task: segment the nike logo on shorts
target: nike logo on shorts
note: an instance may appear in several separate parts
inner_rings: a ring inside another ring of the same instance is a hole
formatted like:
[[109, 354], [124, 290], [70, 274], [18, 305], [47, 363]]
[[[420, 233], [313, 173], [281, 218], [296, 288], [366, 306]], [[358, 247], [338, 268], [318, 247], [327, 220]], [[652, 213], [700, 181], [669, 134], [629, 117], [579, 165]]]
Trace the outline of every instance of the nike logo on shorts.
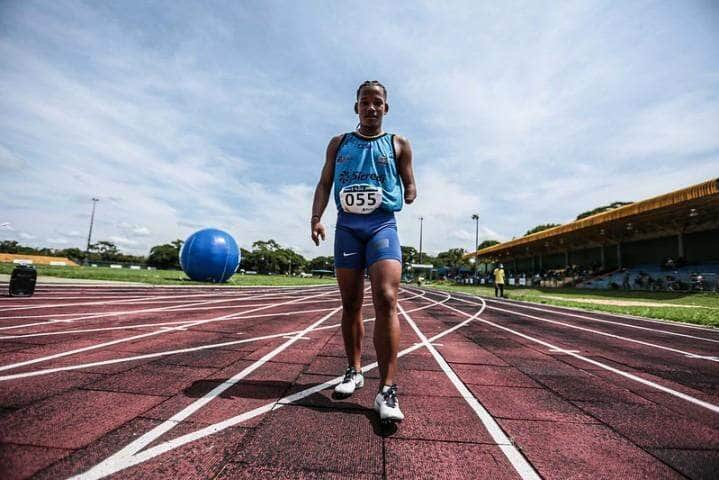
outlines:
[[358, 252], [354, 252], [350, 253], [343, 252], [343, 256], [346, 257], [358, 254]]

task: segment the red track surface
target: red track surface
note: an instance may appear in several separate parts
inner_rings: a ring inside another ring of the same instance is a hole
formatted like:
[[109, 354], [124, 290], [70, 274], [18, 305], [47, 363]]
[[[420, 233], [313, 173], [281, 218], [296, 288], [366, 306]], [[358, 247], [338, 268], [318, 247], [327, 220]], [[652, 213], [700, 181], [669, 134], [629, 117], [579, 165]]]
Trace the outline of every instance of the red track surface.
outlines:
[[[337, 287], [240, 289], [41, 286], [31, 299], [0, 297], [0, 476], [4, 478], [212, 478], [490, 478], [623, 478], [718, 478], [719, 449], [719, 330], [488, 299], [431, 292], [408, 287], [401, 294], [401, 349], [415, 348], [400, 358], [399, 395], [406, 419], [396, 432], [383, 432], [371, 407], [377, 384], [377, 369], [366, 372], [367, 386], [348, 399], [333, 399], [331, 383], [345, 367]], [[376, 361], [371, 343], [373, 322], [366, 323], [364, 365]], [[478, 316], [450, 333], [446, 332], [479, 312]], [[410, 321], [432, 344], [423, 344]], [[366, 306], [365, 319], [373, 318], [372, 305]]]

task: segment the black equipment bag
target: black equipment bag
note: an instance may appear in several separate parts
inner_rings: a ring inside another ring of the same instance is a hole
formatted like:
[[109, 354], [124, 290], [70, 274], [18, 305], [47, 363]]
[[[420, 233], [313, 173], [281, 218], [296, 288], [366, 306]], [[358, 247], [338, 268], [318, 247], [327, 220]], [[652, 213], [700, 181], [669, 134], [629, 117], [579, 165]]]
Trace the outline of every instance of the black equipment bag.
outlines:
[[10, 296], [30, 296], [34, 293], [37, 277], [37, 272], [33, 266], [21, 264], [14, 268], [12, 272], [9, 287], [9, 292]]

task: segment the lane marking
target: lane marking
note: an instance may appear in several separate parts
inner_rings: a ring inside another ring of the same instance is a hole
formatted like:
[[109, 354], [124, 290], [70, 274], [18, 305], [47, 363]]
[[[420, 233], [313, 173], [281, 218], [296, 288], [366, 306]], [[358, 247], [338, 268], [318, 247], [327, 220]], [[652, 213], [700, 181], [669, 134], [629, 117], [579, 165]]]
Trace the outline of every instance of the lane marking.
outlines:
[[[152, 311], [156, 309], [151, 309], [131, 310], [116, 312], [118, 311], [109, 312], [105, 311], [99, 312], [49, 313], [51, 314], [28, 315], [10, 316], [0, 317], [0, 320], [19, 319], [27, 319], [68, 317], [79, 316], [83, 318], [95, 318], [94, 314], [99, 318], [102, 316], [124, 315]], [[181, 305], [170, 305], [166, 307], [157, 307], [155, 308], [180, 309], [184, 312], [199, 311], [227, 308], [237, 308], [257, 306], [262, 305], [224, 305], [209, 307], [188, 308], [187, 305], [202, 305], [214, 302], [224, 301], [207, 300], [197, 303], [192, 303]], [[240, 302], [262, 297], [266, 294], [268, 299], [271, 294], [266, 292], [263, 294], [261, 293], [254, 296], [239, 297], [235, 297], [225, 301], [232, 302]], [[0, 329], [5, 328], [19, 328], [23, 326], [29, 326], [42, 325], [43, 321], [31, 324], [6, 327], [0, 327]], [[297, 302], [301, 304], [308, 303], [328, 303], [334, 301], [334, 299], [323, 300], [304, 302]], [[372, 299], [367, 299], [363, 305], [365, 307], [369, 307], [373, 305]], [[418, 294], [413, 294], [410, 298], [414, 298]], [[297, 298], [292, 296], [288, 296], [285, 298]]]
[[[700, 358], [700, 356], [691, 352], [652, 343], [617, 335], [610, 333], [570, 324], [558, 321], [535, 316], [524, 313], [489, 305], [487, 308], [511, 314], [530, 318], [538, 321], [550, 323], [595, 334], [617, 339], [628, 342], [640, 344], [646, 346], [671, 352], [686, 356], [695, 355], [695, 358]], [[475, 304], [475, 302], [462, 299], [457, 299], [465, 303]], [[706, 360], [711, 360], [711, 357], [702, 357]]]
[[[146, 450], [118, 458], [118, 456], [124, 449], [112, 455], [86, 472], [70, 477], [74, 479], [99, 479], [130, 467], [139, 464], [184, 445], [216, 433], [275, 409], [280, 408], [332, 386], [341, 381], [345, 376], [341, 375], [323, 383], [282, 398], [220, 422], [216, 423], [166, 442], [158, 444]], [[468, 319], [436, 335], [429, 340], [433, 341], [439, 339], [468, 324], [471, 319]], [[416, 311], [440, 305], [450, 299], [450, 294], [442, 302], [424, 298], [434, 303], [411, 310]], [[399, 352], [398, 358], [423, 347], [420, 345], [415, 345]], [[378, 367], [377, 361], [362, 368], [363, 373]]]
[[[167, 325], [191, 323], [191, 319], [182, 321], [166, 322], [142, 324], [134, 324], [112, 327], [105, 327], [89, 329], [75, 329], [60, 331], [54, 331], [12, 335], [0, 335], [0, 341], [14, 339], [53, 335], [108, 331]], [[231, 309], [252, 307], [267, 305], [265, 304], [251, 304], [234, 306], [226, 305], [220, 306], [191, 308], [167, 307], [162, 307], [168, 310], [160, 310], [164, 312], [170, 311], [182, 313], [220, 309]], [[326, 311], [332, 308], [328, 308], [305, 310], [293, 312], [258, 315], [243, 317], [241, 312], [234, 312], [239, 316], [227, 319], [256, 318], [265, 316], [288, 315], [293, 315], [303, 313]], [[24, 327], [41, 325], [45, 326], [60, 322], [70, 323], [84, 318], [79, 318], [75, 319], [55, 319], [47, 321], [9, 327], [0, 327], [0, 330], [7, 329], [15, 329]], [[136, 313], [146, 313], [150, 311], [156, 311], [159, 309], [150, 309], [146, 310], [106, 313], [100, 315], [107, 316], [121, 315]], [[373, 306], [373, 302], [369, 301], [362, 306], [368, 308]], [[413, 294], [405, 299], [411, 299], [425, 295]], [[298, 302], [295, 304], [302, 304], [310, 302]], [[322, 300], [315, 303], [323, 303], [326, 301]], [[64, 315], [77, 315], [75, 314], [61, 314]], [[329, 301], [336, 301], [336, 299], [330, 299]]]
[[[402, 306], [398, 303], [398, 308], [401, 313], [420, 339], [422, 344], [428, 349], [436, 361], [460, 394], [481, 421], [487, 431], [523, 480], [537, 480], [541, 478], [529, 462], [519, 451], [492, 416], [469, 390], [459, 378], [443, 357], [439, 353], [427, 337], [421, 331]], [[470, 316], [470, 320], [478, 319], [480, 314], [486, 309], [486, 303], [474, 315]]]
[[[559, 311], [538, 307], [520, 300], [505, 301], [488, 298], [489, 303], [494, 302], [519, 308], [523, 308], [570, 316], [597, 322], [614, 324], [637, 329], [645, 330], [707, 341], [719, 343], [719, 339], [713, 339], [674, 332], [666, 330], [658, 329], [620, 322], [613, 321], [564, 311]], [[616, 314], [600, 311], [592, 311], [593, 313], [621, 318], [630, 319], [654, 323], [667, 327], [672, 326], [695, 329], [709, 333], [718, 331], [714, 328], [705, 326], [690, 324], [678, 321], [672, 321], [625, 315]], [[578, 311], [567, 307], [554, 306], [554, 308], [573, 311]], [[460, 299], [461, 297], [456, 296], [453, 298]]]
[[259, 368], [275, 356], [297, 341], [297, 340], [341, 310], [341, 305], [296, 335], [266, 354], [261, 358], [232, 377], [219, 384], [209, 392], [180, 411], [167, 420], [147, 432], [84, 474], [71, 478], [99, 478], [117, 471], [119, 466], [124, 464], [138, 452], [158, 438], [169, 431], [222, 393]]
[[[137, 355], [81, 364], [71, 365], [8, 375], [0, 376], [0, 381], [5, 381], [49, 374], [63, 371], [76, 370], [113, 364], [140, 360], [210, 349], [220, 348], [228, 346], [282, 337], [299, 333], [299, 331], [292, 331], [244, 339], [173, 350]], [[316, 331], [340, 327], [341, 323], [317, 328], [312, 331]], [[287, 313], [281, 313], [279, 314], [266, 314], [257, 316], [287, 315]], [[366, 323], [374, 321], [374, 317], [363, 320]], [[424, 297], [424, 293], [413, 297], [409, 297], [409, 299], [420, 297]], [[245, 318], [251, 318], [254, 316], [249, 316]], [[244, 332], [239, 332], [235, 334], [241, 334]]]
[[[8, 365], [0, 366], [0, 371], [4, 371], [71, 355], [105, 347], [165, 333], [169, 333], [176, 330], [218, 321], [228, 318], [235, 314], [234, 313], [210, 319], [195, 321], [179, 327], [167, 327], [156, 331], [124, 338], [118, 339], [73, 350], [59, 353]], [[245, 314], [266, 309], [294, 303], [298, 300], [295, 299], [288, 301], [272, 304], [262, 307], [255, 308], [244, 312]], [[333, 292], [324, 292], [313, 296], [322, 296]]]
[[[147, 300], [152, 300], [169, 299], [170, 301], [182, 298], [191, 298], [213, 296], [223, 296], [232, 297], [232, 294], [221, 295], [217, 295], [210, 293], [191, 294], [183, 295], [173, 295], [147, 296], [121, 300], [102, 301], [82, 302], [59, 304], [50, 304], [27, 306], [4, 308], [0, 308], [0, 312], [45, 308], [58, 308], [93, 305], [124, 304], [140, 303]], [[271, 292], [267, 295], [283, 295], [285, 293]], [[297, 298], [302, 298], [301, 293]]]
[[561, 349], [549, 349], [548, 352], [551, 353], [578, 353], [581, 351], [579, 350], [569, 350], [563, 349], [559, 348]]
[[[656, 389], [709, 410], [715, 413], [719, 413], [719, 406], [661, 385], [641, 377], [618, 369], [589, 358], [577, 353], [565, 352], [573, 357], [629, 379]], [[541, 345], [547, 348], [561, 349], [562, 348], [545, 341], [484, 319], [478, 318], [478, 321]], [[444, 304], [442, 306], [469, 317], [469, 314], [448, 305]]]
[[[8, 335], [0, 336], [0, 340], [7, 340], [23, 338], [84, 333], [109, 331], [138, 329], [171, 325], [181, 325], [188, 324], [190, 320], [183, 320], [179, 321], [173, 321], [154, 323], [138, 324], [134, 324], [112, 327], [107, 327], [84, 329], [77, 329], [57, 331], [35, 333], [15, 335]], [[326, 308], [276, 313], [243, 316], [241, 311], [235, 313], [239, 316], [226, 319], [227, 320], [263, 318], [261, 317], [285, 316], [296, 315], [304, 313], [316, 313], [331, 310], [332, 307]], [[57, 322], [72, 322], [72, 320], [57, 320]], [[260, 306], [258, 305], [249, 305], [243, 307]], [[213, 309], [225, 307], [210, 307]]]
[[[263, 293], [241, 299], [231, 299], [207, 300], [179, 305], [173, 305], [162, 307], [156, 307], [138, 310], [116, 311], [96, 313], [82, 313], [60, 314], [55, 315], [51, 314], [42, 315], [45, 317], [54, 317], [62, 315], [71, 316], [76, 316], [68, 321], [84, 320], [116, 316], [126, 316], [144, 313], [161, 312], [179, 312], [190, 311], [185, 309], [189, 307], [198, 307], [192, 309], [195, 311], [201, 311], [219, 308], [244, 308], [254, 306], [262, 306], [266, 304], [248, 305], [224, 305], [220, 307], [208, 307], [204, 309], [199, 306], [226, 302], [245, 301], [263, 299], [305, 298], [304, 297], [286, 296], [276, 296], [272, 293]], [[44, 322], [32, 322], [34, 323], [0, 327], [0, 330], [6, 330], [24, 328], [55, 323], [60, 320], [52, 319]]]

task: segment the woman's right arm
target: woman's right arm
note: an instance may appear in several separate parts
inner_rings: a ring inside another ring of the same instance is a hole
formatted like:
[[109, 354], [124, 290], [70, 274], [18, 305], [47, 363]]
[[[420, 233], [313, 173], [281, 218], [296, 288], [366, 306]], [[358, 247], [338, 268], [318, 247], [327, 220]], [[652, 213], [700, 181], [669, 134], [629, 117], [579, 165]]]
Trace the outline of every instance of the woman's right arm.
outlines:
[[334, 177], [335, 157], [343, 136], [342, 134], [332, 138], [327, 146], [325, 163], [315, 190], [311, 218], [311, 237], [315, 244], [319, 246], [320, 239], [325, 240], [326, 231], [321, 219], [328, 202], [333, 183]]

